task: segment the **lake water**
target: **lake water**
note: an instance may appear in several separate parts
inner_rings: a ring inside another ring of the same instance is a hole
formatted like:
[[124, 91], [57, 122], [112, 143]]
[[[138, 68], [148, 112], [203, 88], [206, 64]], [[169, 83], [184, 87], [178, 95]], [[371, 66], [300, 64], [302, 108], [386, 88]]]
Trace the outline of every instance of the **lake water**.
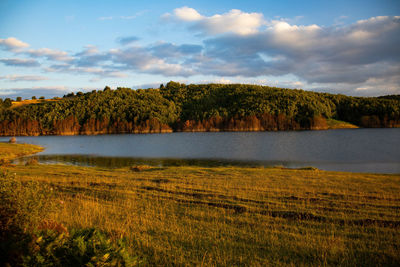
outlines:
[[[70, 164], [85, 165], [113, 166], [118, 167], [139, 164], [162, 165], [250, 165], [273, 166], [280, 165], [291, 168], [311, 166], [326, 170], [358, 172], [391, 173], [400, 173], [400, 129], [345, 129], [341, 130], [315, 131], [248, 132], [190, 133], [151, 134], [104, 135], [92, 136], [57, 136], [17, 137], [18, 143], [29, 143], [45, 146], [46, 150], [38, 154], [39, 161], [45, 163], [61, 162]], [[0, 141], [8, 141], [9, 137], [0, 137]]]

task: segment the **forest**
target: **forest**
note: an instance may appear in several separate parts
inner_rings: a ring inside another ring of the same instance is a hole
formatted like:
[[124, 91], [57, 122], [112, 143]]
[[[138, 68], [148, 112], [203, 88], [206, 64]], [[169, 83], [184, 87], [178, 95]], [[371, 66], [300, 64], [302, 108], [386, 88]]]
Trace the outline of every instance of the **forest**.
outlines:
[[332, 119], [351, 123], [360, 127], [400, 127], [400, 97], [396, 95], [377, 97], [355, 97], [314, 92], [295, 89], [287, 89], [264, 86], [241, 84], [184, 84], [171, 81], [165, 85], [161, 84], [159, 88], [151, 89], [142, 89], [118, 88], [113, 90], [107, 86], [102, 90], [87, 92], [70, 93], [55, 101], [39, 101], [33, 104], [13, 106], [11, 99], [0, 99], [0, 135], [5, 136], [102, 134], [125, 133], [157, 133], [179, 131], [264, 131], [328, 129], [327, 121]]

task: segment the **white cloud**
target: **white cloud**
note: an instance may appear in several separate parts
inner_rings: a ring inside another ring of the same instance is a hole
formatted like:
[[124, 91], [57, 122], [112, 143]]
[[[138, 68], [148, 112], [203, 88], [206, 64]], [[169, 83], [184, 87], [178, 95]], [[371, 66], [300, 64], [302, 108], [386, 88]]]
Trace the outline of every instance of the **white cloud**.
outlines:
[[74, 59], [72, 63], [77, 66], [82, 67], [91, 67], [96, 66], [110, 59], [110, 55], [106, 52], [100, 52], [96, 46], [92, 45], [87, 45], [84, 50], [74, 55]]
[[39, 49], [31, 49], [26, 52], [26, 53], [32, 57], [44, 57], [49, 60], [58, 61], [70, 61], [74, 59], [70, 56], [69, 56], [67, 52], [58, 50], [55, 50], [47, 48], [41, 48]]
[[49, 87], [42, 86], [38, 86], [23, 88], [18, 88], [0, 89], [0, 97], [3, 98], [12, 98], [21, 97], [24, 99], [29, 99], [33, 96], [38, 96], [36, 97], [44, 96], [47, 98], [55, 97], [57, 96], [58, 97], [68, 93], [72, 90], [65, 86], [59, 86], [55, 85], [57, 86], [47, 86]]
[[204, 17], [199, 14], [195, 9], [191, 8], [185, 6], [185, 7], [178, 8], [174, 10], [174, 13], [177, 18], [184, 21], [197, 21], [203, 19]]
[[10, 37], [6, 39], [0, 39], [0, 47], [3, 47], [5, 50], [13, 52], [16, 54], [25, 54], [31, 57], [36, 58], [43, 57], [48, 60], [61, 61], [69, 61], [74, 59], [70, 56], [69, 56], [67, 52], [63, 51], [46, 48], [32, 49], [27, 49], [30, 45], [24, 42], [13, 37]]
[[[193, 23], [191, 27], [200, 32], [207, 35], [212, 35], [228, 33], [232, 33], [242, 35], [257, 33], [260, 27], [265, 24], [262, 13], [248, 13], [235, 9], [230, 10], [228, 13], [214, 15], [209, 17], [200, 15], [194, 8], [185, 7], [174, 9], [174, 17], [179, 21]], [[165, 14], [164, 17], [170, 17], [173, 15]]]
[[109, 77], [120, 78], [127, 77], [127, 74], [117, 70], [107, 68], [103, 66], [97, 67], [85, 67], [77, 66], [69, 64], [56, 64], [49, 67], [44, 68], [45, 72], [50, 72], [67, 73], [83, 75], [86, 74], [97, 75], [96, 80]]
[[227, 13], [220, 15], [215, 15], [206, 19], [200, 23], [199, 27], [204, 27], [208, 33], [217, 34], [229, 32], [244, 35], [255, 33], [257, 33], [259, 28], [263, 25], [264, 21], [263, 19], [263, 15], [259, 13], [246, 13], [239, 10], [233, 9]]
[[48, 78], [43, 76], [27, 75], [7, 75], [5, 76], [0, 76], [0, 80], [6, 80], [15, 82], [24, 81], [39, 81], [48, 80]]
[[190, 76], [194, 74], [192, 70], [184, 67], [182, 64], [176, 63], [169, 63], [164, 59], [157, 57], [153, 55], [149, 51], [144, 48], [137, 46], [133, 47], [130, 47], [126, 49], [113, 49], [110, 53], [114, 64], [118, 64], [120, 69], [125, 70], [135, 71], [143, 73], [160, 74], [167, 76]]
[[310, 45], [314, 45], [322, 33], [323, 31], [319, 26], [314, 24], [309, 26], [297, 25], [290, 25], [289, 23], [282, 21], [272, 21], [266, 31], [270, 33], [271, 41], [278, 45], [283, 45], [288, 47], [305, 48]]
[[15, 52], [21, 50], [21, 49], [29, 47], [29, 44], [23, 42], [13, 37], [10, 37], [6, 39], [0, 39], [0, 46], [2, 47], [6, 50]]
[[232, 82], [231, 80], [227, 79], [226, 79], [222, 77], [222, 78], [217, 79], [216, 78], [215, 83], [226, 84], [231, 84]]
[[94, 45], [86, 45], [85, 48], [86, 49], [82, 52], [77, 54], [78, 56], [85, 55], [91, 55], [95, 54], [99, 52], [98, 48]]

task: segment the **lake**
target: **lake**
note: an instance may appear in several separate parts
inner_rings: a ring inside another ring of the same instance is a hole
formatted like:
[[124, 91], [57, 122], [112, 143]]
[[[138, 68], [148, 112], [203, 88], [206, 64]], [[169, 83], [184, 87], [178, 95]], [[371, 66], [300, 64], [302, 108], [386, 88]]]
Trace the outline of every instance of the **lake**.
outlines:
[[[28, 143], [43, 146], [46, 150], [38, 154], [39, 161], [43, 163], [61, 163], [92, 166], [109, 166], [119, 167], [138, 164], [164, 165], [197, 165], [214, 166], [223, 165], [280, 166], [295, 168], [311, 166], [325, 170], [359, 172], [388, 173], [400, 173], [400, 129], [347, 129], [320, 131], [291, 131], [269, 132], [225, 132], [150, 134], [105, 135], [89, 136], [57, 136], [17, 137], [18, 143]], [[0, 141], [8, 141], [9, 137], [0, 137]]]

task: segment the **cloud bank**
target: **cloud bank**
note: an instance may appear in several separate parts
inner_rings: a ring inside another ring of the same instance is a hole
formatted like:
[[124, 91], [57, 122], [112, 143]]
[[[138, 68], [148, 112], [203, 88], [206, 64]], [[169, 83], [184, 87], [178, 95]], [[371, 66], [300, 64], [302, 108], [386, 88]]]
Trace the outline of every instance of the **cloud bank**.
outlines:
[[0, 62], [7, 66], [22, 67], [37, 67], [41, 65], [35, 60], [33, 59], [13, 58], [2, 58], [1, 60], [0, 58]]
[[179, 21], [191, 23], [190, 25], [190, 29], [201, 32], [202, 34], [211, 35], [224, 33], [228, 33], [228, 32], [241, 35], [246, 35], [258, 32], [258, 30], [265, 22], [261, 13], [248, 13], [235, 9], [233, 9], [226, 13], [213, 15], [208, 17], [199, 14], [195, 9], [185, 6], [174, 10], [173, 15], [165, 13], [164, 18], [174, 18]]
[[333, 93], [344, 93], [352, 95], [367, 95], [400, 94], [400, 16], [380, 16], [358, 21], [352, 24], [338, 23], [332, 26], [310, 25], [298, 25], [281, 20], [268, 20], [260, 13], [248, 13], [234, 9], [222, 14], [206, 16], [189, 7], [182, 7], [173, 10], [171, 14], [163, 14], [163, 19], [171, 22], [169, 27], [175, 27], [177, 23], [185, 26], [186, 30], [202, 39], [200, 44], [183, 43], [179, 44], [161, 41], [145, 45], [140, 45], [136, 36], [126, 36], [116, 40], [121, 46], [101, 52], [96, 46], [90, 45], [75, 53], [46, 48], [33, 49], [26, 43], [13, 37], [0, 40], [0, 48], [15, 56], [0, 59], [0, 63], [7, 66], [22, 67], [41, 67], [46, 72], [70, 73], [82, 75], [91, 75], [93, 80], [106, 77], [123, 78], [132, 73], [154, 74], [164, 76], [168, 81], [170, 77], [183, 77], [187, 79], [194, 76], [206, 76], [221, 80], [262, 80], [266, 77], [285, 77], [289, 75], [298, 80], [285, 83], [301, 85], [306, 89], [327, 91]]

